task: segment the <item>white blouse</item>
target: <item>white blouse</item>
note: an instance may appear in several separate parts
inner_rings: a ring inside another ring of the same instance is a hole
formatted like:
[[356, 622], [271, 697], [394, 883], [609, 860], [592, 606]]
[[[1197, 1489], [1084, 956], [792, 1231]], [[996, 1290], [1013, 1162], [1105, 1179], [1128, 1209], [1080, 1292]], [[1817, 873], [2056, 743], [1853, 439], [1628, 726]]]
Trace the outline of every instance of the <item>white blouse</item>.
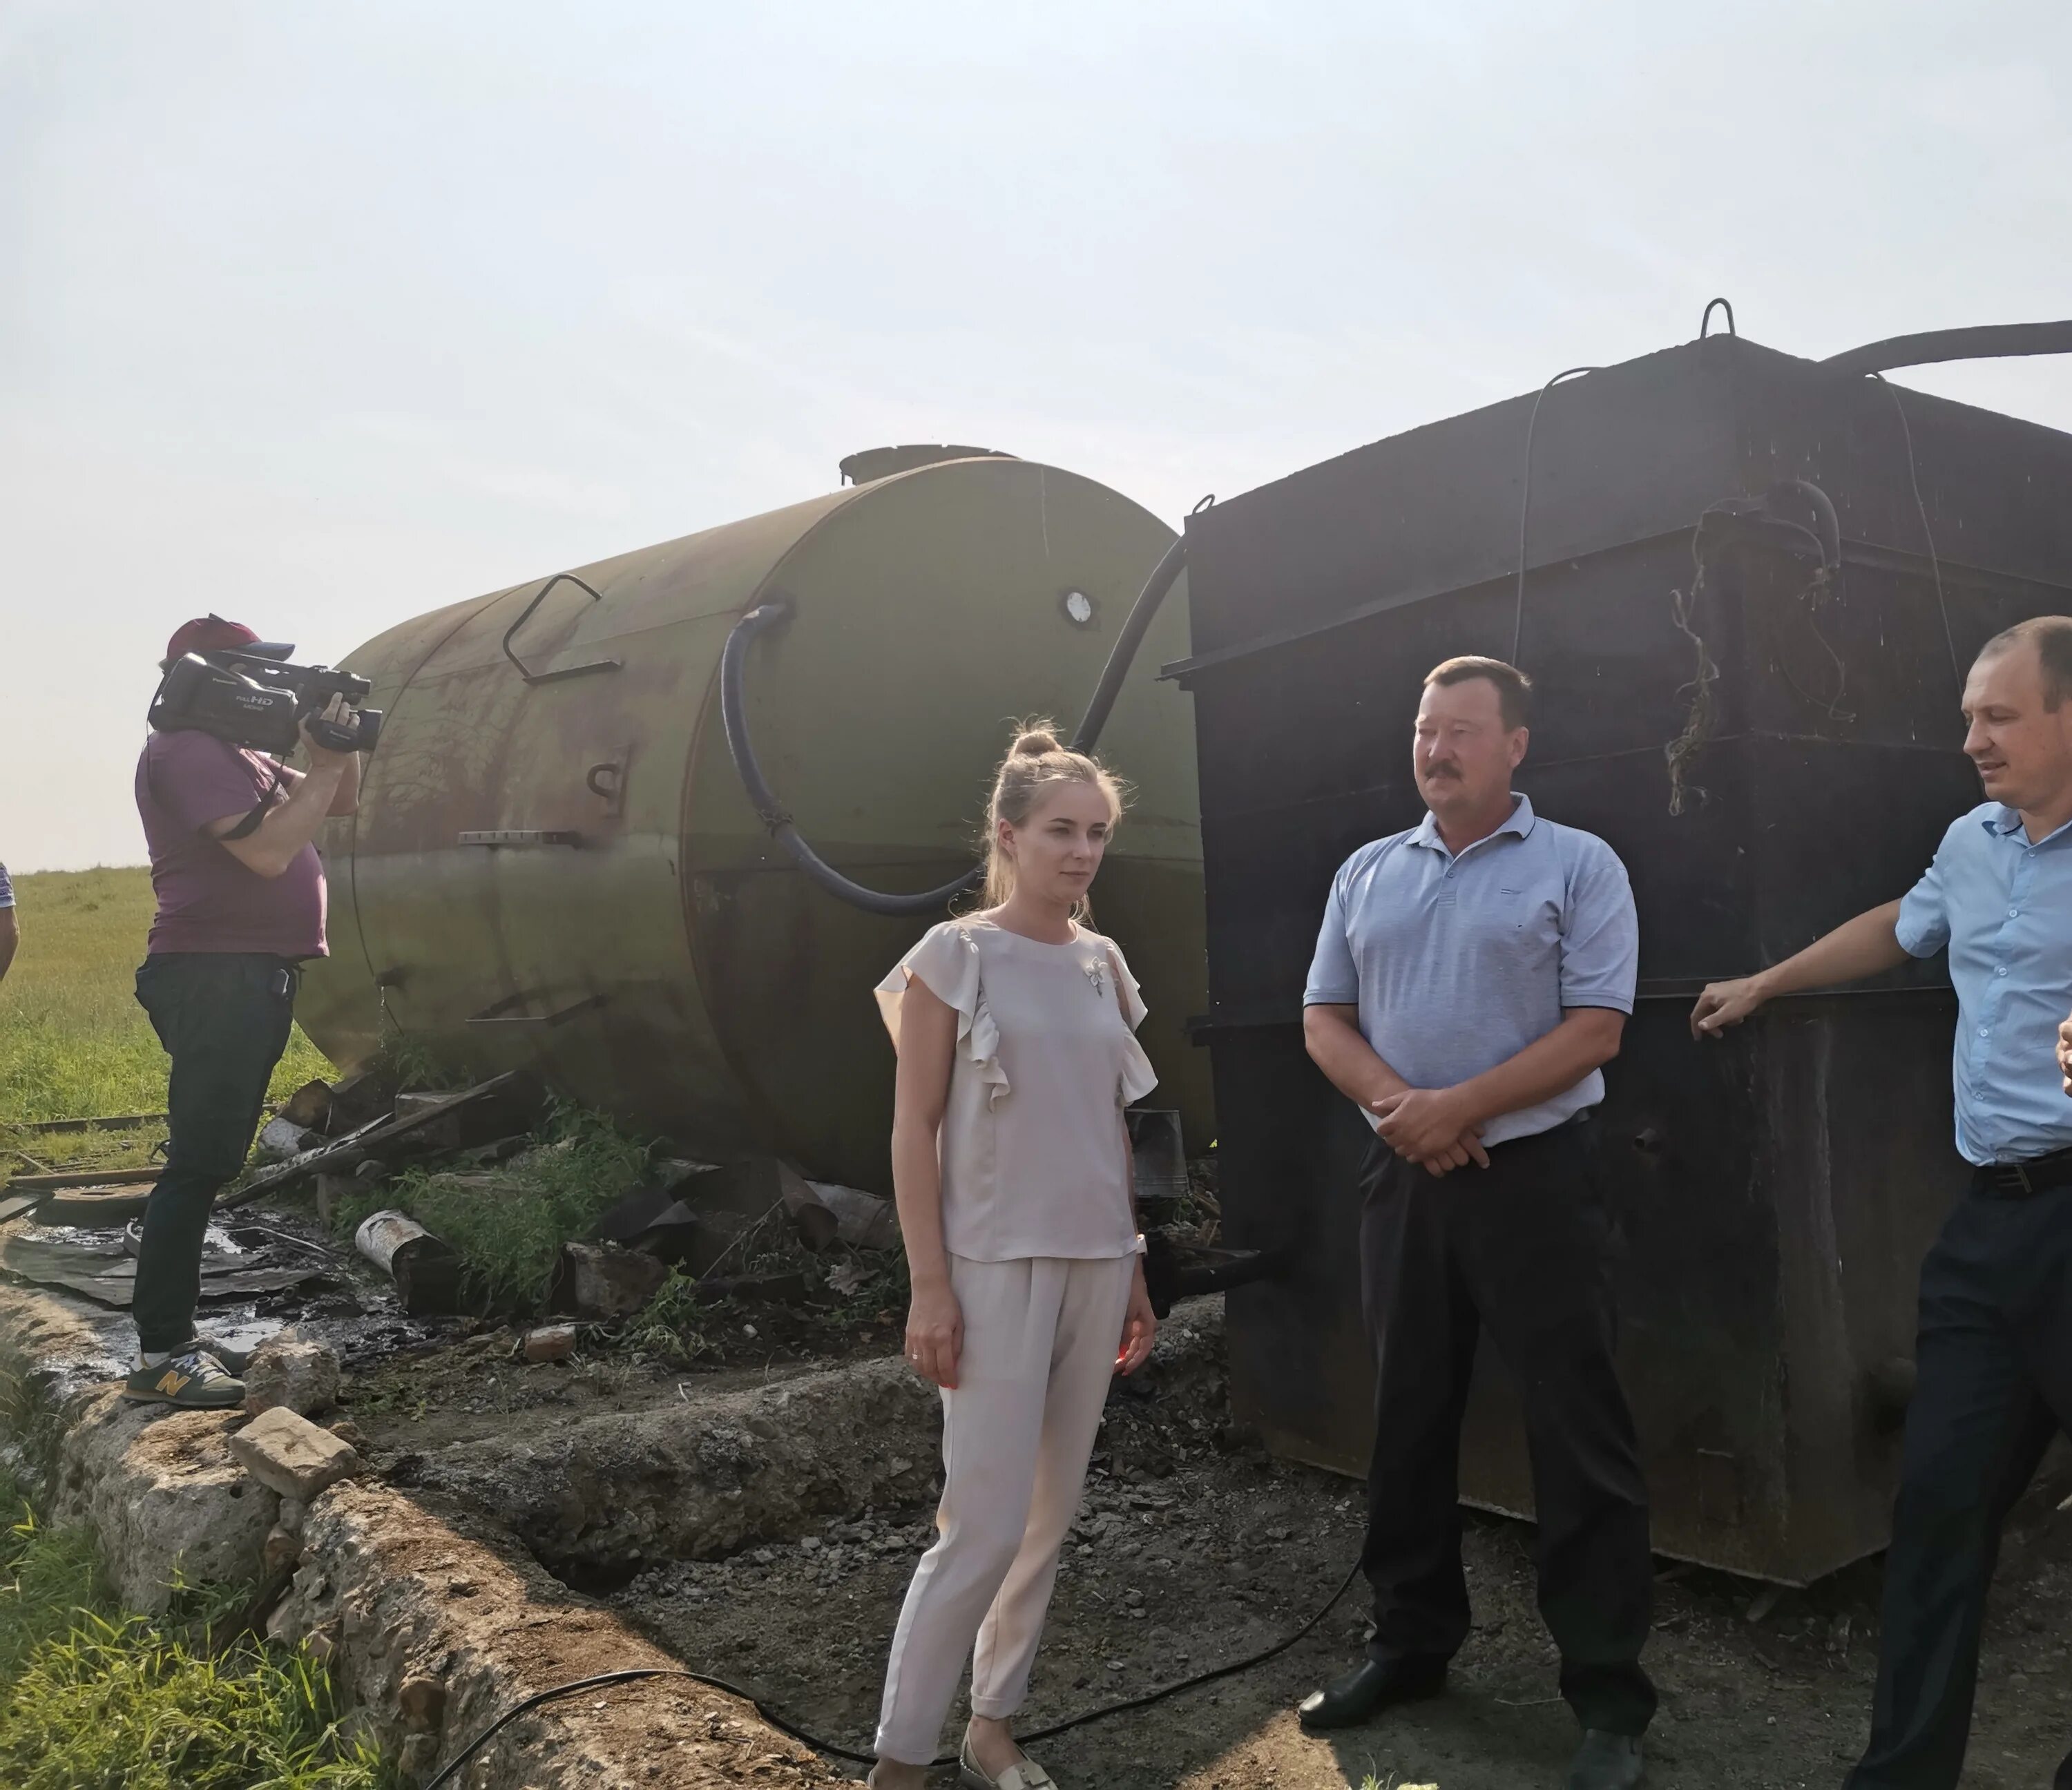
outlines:
[[958, 1016], [956, 1048], [939, 1142], [945, 1246], [952, 1254], [985, 1262], [1039, 1257], [1108, 1258], [1134, 1253], [1135, 1232], [1120, 1108], [1151, 1092], [1157, 1079], [1135, 1034], [1147, 1011], [1120, 951], [1101, 935], [1079, 927], [1069, 944], [1050, 945], [1006, 930], [985, 919], [966, 918], [934, 926], [875, 990], [885, 1023], [898, 1047], [902, 1004], [909, 981], [917, 977]]

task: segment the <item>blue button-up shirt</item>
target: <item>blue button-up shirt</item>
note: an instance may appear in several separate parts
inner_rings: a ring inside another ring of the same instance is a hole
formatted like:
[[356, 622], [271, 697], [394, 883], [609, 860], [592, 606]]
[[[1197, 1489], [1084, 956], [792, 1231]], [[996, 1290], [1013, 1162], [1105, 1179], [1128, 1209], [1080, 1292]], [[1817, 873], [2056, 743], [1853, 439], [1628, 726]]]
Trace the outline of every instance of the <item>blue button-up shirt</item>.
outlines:
[[1902, 901], [1896, 931], [1900, 944], [1914, 957], [1928, 957], [1946, 946], [1959, 1008], [1952, 1065], [1957, 1148], [1974, 1164], [2025, 1160], [2072, 1146], [2072, 1098], [2065, 1094], [2055, 1057], [2058, 1026], [2072, 1012], [2072, 823], [2032, 844], [2016, 811], [1989, 802], [1951, 823], [1926, 873]]
[[[1610, 848], [1594, 835], [1537, 817], [1523, 796], [1498, 831], [1453, 856], [1429, 813], [1420, 826], [1367, 845], [1348, 859], [1334, 877], [1305, 995], [1305, 1004], [1358, 1005], [1359, 1031], [1383, 1060], [1414, 1087], [1449, 1087], [1497, 1066], [1558, 1026], [1566, 1008], [1593, 1007], [1631, 1013], [1637, 976], [1638, 920], [1626, 872]], [[1543, 1104], [1498, 1116], [1483, 1128], [1487, 1144], [1544, 1131], [1603, 1099], [1603, 1076], [1594, 1070], [1573, 1087]]]

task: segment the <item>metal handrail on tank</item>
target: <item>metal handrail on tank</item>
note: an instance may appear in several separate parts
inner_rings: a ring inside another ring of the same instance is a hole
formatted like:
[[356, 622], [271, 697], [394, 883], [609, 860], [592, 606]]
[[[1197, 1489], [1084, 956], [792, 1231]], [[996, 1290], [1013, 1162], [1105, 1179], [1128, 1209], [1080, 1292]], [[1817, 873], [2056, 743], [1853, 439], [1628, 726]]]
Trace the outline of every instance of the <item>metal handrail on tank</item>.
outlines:
[[577, 574], [564, 572], [550, 576], [505, 632], [501, 643], [504, 654], [528, 685], [559, 679], [591, 671], [621, 669], [621, 661], [615, 658], [607, 658], [539, 672], [530, 671], [516, 653], [510, 643], [556, 585], [565, 581], [574, 584], [588, 593], [594, 604], [602, 602], [602, 594]]
[[[938, 889], [909, 894], [890, 894], [860, 885], [827, 863], [808, 843], [765, 776], [750, 738], [745, 709], [744, 668], [747, 647], [758, 635], [791, 621], [796, 610], [790, 597], [775, 593], [742, 616], [729, 634], [720, 663], [722, 719], [730, 756], [756, 814], [801, 870], [826, 891], [865, 911], [890, 918], [909, 918], [934, 912], [980, 884], [985, 867], [977, 864], [958, 879]], [[1175, 538], [1152, 571], [1118, 635], [1087, 711], [1071, 737], [1070, 750], [1091, 752], [1114, 706], [1134, 657], [1167, 594], [1186, 566], [1186, 537]], [[1212, 495], [1194, 507], [1196, 515], [1214, 501]]]

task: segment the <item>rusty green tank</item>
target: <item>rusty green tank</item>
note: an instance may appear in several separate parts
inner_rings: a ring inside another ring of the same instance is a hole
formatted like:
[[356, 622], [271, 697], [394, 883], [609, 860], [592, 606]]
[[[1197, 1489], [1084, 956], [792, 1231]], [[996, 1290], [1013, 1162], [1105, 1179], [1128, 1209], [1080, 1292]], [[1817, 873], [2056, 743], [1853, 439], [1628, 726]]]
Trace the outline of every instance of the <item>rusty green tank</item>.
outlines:
[[[988, 780], [1017, 716], [1043, 712], [1069, 725], [1086, 704], [1137, 592], [1174, 536], [1163, 522], [1112, 490], [1066, 470], [1002, 456], [939, 460], [871, 478], [875, 455], [844, 463], [864, 482], [782, 509], [464, 601], [400, 624], [348, 657], [388, 716], [356, 816], [331, 823], [324, 842], [331, 890], [331, 958], [310, 967], [299, 1011], [310, 1036], [342, 1067], [364, 1061], [393, 1031], [473, 1071], [533, 1065], [572, 1095], [701, 1150], [775, 1147], [818, 1175], [884, 1189], [893, 1063], [870, 989], [931, 921], [865, 913], [810, 882], [780, 850], [744, 792], [722, 730], [718, 666], [735, 622], [774, 596], [790, 599], [791, 619], [747, 648], [745, 716], [764, 768], [804, 837], [838, 870], [882, 890], [918, 891], [948, 882], [973, 861]], [[1135, 797], [1094, 892], [1097, 924], [1119, 940], [1146, 987], [1148, 1049], [1197, 1144], [1211, 1136], [1207, 1066], [1185, 1029], [1205, 1003], [1205, 924], [1190, 699], [1156, 671], [1186, 651], [1183, 603], [1159, 614], [1099, 744]]]

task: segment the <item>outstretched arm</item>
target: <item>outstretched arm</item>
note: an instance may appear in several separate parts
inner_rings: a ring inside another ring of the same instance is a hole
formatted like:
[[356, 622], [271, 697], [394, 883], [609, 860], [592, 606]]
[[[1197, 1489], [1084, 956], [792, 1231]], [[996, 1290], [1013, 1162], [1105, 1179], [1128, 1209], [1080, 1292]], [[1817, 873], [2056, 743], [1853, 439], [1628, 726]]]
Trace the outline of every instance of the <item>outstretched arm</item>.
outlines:
[[1770, 1000], [1783, 995], [1853, 981], [1893, 968], [1908, 960], [1910, 955], [1899, 941], [1897, 930], [1901, 903], [1896, 900], [1853, 918], [1790, 958], [1752, 976], [1710, 984], [1703, 990], [1690, 1017], [1693, 1037], [1712, 1036], [1746, 1019]]

